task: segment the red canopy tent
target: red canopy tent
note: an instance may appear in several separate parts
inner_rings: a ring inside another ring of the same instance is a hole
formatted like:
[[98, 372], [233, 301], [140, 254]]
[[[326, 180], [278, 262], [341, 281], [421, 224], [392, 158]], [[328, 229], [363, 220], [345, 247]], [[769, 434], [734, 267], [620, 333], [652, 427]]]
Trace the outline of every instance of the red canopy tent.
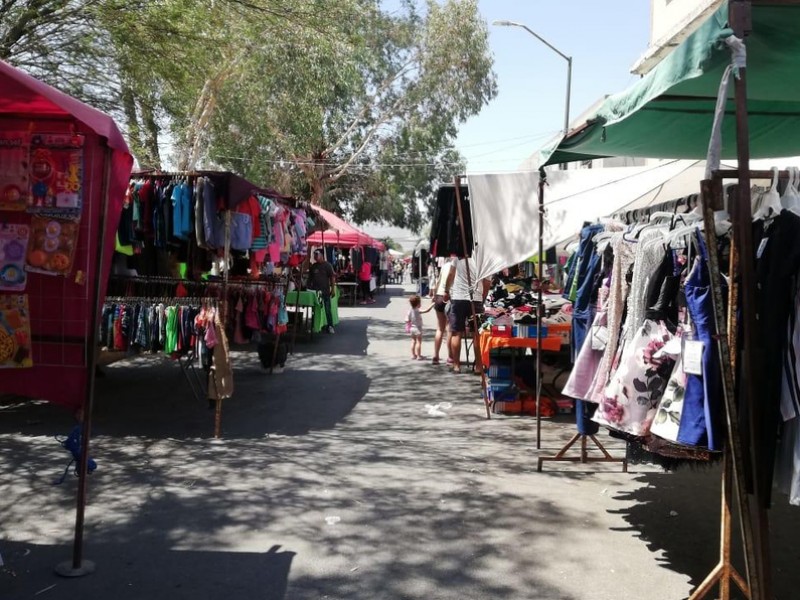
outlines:
[[306, 240], [310, 246], [321, 246], [325, 245], [343, 248], [350, 248], [358, 246], [365, 246], [374, 247], [380, 250], [384, 250], [386, 245], [351, 225], [335, 214], [320, 207], [312, 204], [312, 208], [317, 211], [328, 224], [328, 230], [315, 232]]
[[[109, 274], [117, 227], [133, 162], [128, 147], [112, 118], [0, 61], [0, 141], [6, 154], [4, 184], [0, 190], [3, 224], [18, 237], [14, 256], [22, 261], [12, 267], [13, 279], [3, 278], [3, 291], [16, 290], [0, 297], [6, 307], [21, 307], [2, 311], [4, 350], [0, 371], [0, 393], [9, 393], [52, 401], [73, 409], [83, 429], [77, 429], [80, 452], [77, 469], [79, 476], [73, 558], [57, 566], [56, 571], [63, 576], [79, 576], [94, 571], [93, 563], [83, 560], [83, 531], [99, 316]], [[71, 219], [54, 219], [53, 212], [60, 216], [71, 211]], [[31, 239], [27, 251], [22, 245], [22, 239]], [[39, 224], [46, 224], [38, 240]], [[9, 244], [4, 248], [7, 268]]]
[[[11, 393], [52, 401], [76, 410], [84, 402], [91, 375], [89, 366], [96, 336], [97, 316], [108, 278], [116, 230], [133, 161], [125, 141], [112, 118], [0, 61], [0, 132], [23, 131], [33, 135], [40, 133], [70, 133], [84, 135], [83, 153], [82, 209], [72, 268], [65, 276], [54, 276], [34, 272], [28, 273], [24, 292], [29, 298], [31, 336], [32, 368], [0, 369], [0, 393]], [[31, 214], [3, 211], [4, 223], [30, 223]]]

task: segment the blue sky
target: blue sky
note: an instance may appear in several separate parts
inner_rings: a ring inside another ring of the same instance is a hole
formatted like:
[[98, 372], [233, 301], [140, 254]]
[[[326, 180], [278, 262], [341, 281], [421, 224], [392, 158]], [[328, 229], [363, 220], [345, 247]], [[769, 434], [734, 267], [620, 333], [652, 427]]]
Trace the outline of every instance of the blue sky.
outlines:
[[482, 112], [461, 126], [456, 146], [466, 158], [469, 172], [511, 172], [563, 127], [567, 65], [566, 61], [521, 28], [491, 26], [492, 21], [505, 19], [523, 23], [565, 54], [573, 56], [571, 119], [575, 118], [605, 94], [621, 91], [637, 79], [628, 70], [647, 48], [650, 28], [650, 2], [643, 0], [612, 0], [608, 2], [592, 0], [480, 0], [480, 11], [488, 23], [498, 82], [498, 96]]

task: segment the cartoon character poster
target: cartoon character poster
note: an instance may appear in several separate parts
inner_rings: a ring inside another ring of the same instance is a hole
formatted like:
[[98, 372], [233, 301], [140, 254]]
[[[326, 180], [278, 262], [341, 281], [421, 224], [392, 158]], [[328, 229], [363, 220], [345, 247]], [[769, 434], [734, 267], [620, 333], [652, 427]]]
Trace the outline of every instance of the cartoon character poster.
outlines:
[[26, 282], [25, 259], [30, 229], [28, 225], [20, 224], [2, 224], [0, 228], [0, 290], [9, 291], [21, 291], [25, 289]]
[[29, 368], [33, 366], [31, 342], [30, 317], [27, 294], [20, 295], [8, 295], [0, 296], [0, 368]]
[[29, 206], [29, 136], [26, 132], [0, 131], [0, 210], [17, 211], [23, 211]]
[[35, 134], [31, 137], [29, 166], [30, 196], [27, 211], [34, 213], [41, 213], [69, 218], [79, 217], [82, 205], [83, 183], [83, 152], [84, 136], [76, 134]]

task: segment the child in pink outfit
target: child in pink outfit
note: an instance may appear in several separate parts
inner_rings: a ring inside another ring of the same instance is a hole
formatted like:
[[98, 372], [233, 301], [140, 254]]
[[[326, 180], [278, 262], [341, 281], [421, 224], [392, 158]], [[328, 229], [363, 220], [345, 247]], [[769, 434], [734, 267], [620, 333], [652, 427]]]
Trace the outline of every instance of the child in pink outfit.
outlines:
[[411, 335], [412, 341], [412, 360], [422, 360], [421, 352], [422, 336], [423, 327], [422, 314], [429, 312], [433, 307], [433, 303], [424, 310], [420, 310], [421, 303], [421, 299], [419, 295], [414, 295], [409, 298], [410, 308], [406, 317], [406, 331]]

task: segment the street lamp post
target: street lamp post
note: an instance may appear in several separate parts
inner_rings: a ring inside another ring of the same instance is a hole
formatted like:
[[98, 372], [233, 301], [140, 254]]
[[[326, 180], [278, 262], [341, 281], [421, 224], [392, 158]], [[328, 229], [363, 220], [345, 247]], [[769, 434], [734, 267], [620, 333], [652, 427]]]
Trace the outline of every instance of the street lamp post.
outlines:
[[[544, 279], [543, 265], [544, 261], [543, 235], [544, 219], [544, 196], [545, 174], [541, 168], [539, 174], [538, 199], [539, 232], [538, 237], [538, 273], [539, 287], [537, 295], [537, 322], [536, 377], [536, 397], [537, 431], [536, 443], [537, 449], [541, 449], [541, 407], [542, 373], [541, 362], [543, 321], [545, 314], [543, 303], [543, 292], [542, 288]], [[496, 20], [492, 24], [496, 26], [518, 27], [523, 29], [533, 36], [561, 57], [567, 61], [567, 76], [566, 99], [563, 133], [564, 138], [568, 135], [571, 92], [572, 58], [559, 50], [524, 24], [507, 20]]]
[[541, 42], [565, 60], [567, 61], [567, 73], [566, 96], [566, 101], [563, 132], [565, 137], [569, 131], [569, 120], [571, 97], [572, 58], [559, 50], [523, 23], [507, 20], [496, 20], [492, 24], [496, 26], [517, 27], [522, 28]]

